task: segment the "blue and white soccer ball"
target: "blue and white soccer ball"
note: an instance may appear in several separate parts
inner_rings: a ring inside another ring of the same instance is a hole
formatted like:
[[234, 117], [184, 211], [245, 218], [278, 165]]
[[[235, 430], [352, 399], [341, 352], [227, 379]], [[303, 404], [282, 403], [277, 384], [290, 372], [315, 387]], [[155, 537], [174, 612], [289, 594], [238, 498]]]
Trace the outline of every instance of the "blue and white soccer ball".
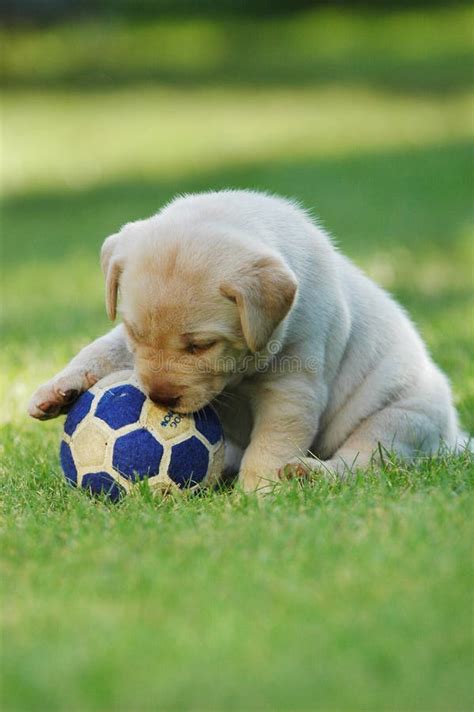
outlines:
[[104, 493], [115, 502], [124, 494], [130, 492], [136, 482], [147, 478], [151, 489], [157, 491], [167, 491], [174, 488], [194, 489], [215, 484], [221, 475], [224, 458], [224, 442], [221, 424], [213, 409], [208, 406], [194, 414], [185, 415], [176, 413], [151, 401], [142, 390], [133, 374], [120, 372], [103, 379], [81, 395], [72, 407], [65, 421], [63, 438], [60, 449], [60, 460], [65, 475], [70, 484], [97, 494]]

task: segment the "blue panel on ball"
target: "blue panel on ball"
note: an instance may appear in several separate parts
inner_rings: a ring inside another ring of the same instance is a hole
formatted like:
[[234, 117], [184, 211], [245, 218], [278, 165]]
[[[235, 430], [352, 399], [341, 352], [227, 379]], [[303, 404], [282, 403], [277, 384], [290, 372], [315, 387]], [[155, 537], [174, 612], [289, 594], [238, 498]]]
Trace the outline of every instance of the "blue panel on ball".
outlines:
[[211, 407], [207, 406], [194, 414], [194, 417], [197, 430], [212, 444], [217, 443], [223, 436], [222, 426], [217, 415]]
[[133, 481], [158, 474], [163, 452], [163, 447], [149, 431], [144, 428], [141, 428], [124, 435], [118, 438], [115, 443], [113, 453], [113, 467], [123, 476], [133, 480]]
[[115, 481], [111, 475], [106, 472], [100, 472], [83, 475], [81, 487], [87, 490], [91, 493], [97, 495], [104, 495], [113, 502], [117, 502], [124, 493], [123, 488]]
[[168, 471], [169, 476], [180, 488], [190, 487], [200, 483], [204, 478], [208, 470], [209, 460], [209, 453], [205, 445], [195, 437], [192, 437], [187, 440], [172, 447], [172, 451], [170, 463]]
[[111, 388], [103, 394], [98, 404], [95, 415], [104, 421], [114, 429], [118, 429], [126, 425], [136, 422], [139, 418], [143, 404], [147, 397], [137, 388], [131, 385], [126, 384]]
[[89, 412], [94, 396], [89, 391], [85, 391], [72, 406], [66, 419], [64, 429], [67, 434], [71, 436], [79, 424]]
[[72, 485], [77, 485], [77, 472], [69, 445], [63, 440], [60, 447], [60, 460], [63, 471], [68, 482]]

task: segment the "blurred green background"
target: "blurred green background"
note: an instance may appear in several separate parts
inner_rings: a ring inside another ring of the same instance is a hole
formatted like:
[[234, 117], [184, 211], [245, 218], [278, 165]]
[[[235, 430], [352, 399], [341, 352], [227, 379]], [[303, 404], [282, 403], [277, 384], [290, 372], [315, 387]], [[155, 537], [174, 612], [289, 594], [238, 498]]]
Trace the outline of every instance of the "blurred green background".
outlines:
[[[150, 690], [168, 708], [226, 708], [311, 709], [316, 695], [323, 709], [395, 709], [470, 709], [468, 620], [472, 570], [468, 563], [469, 509], [463, 495], [469, 474], [464, 463], [436, 465], [430, 476], [405, 473], [399, 484], [374, 484], [344, 493], [309, 491], [261, 508], [222, 498], [162, 511], [141, 501], [112, 512], [62, 490], [56, 452], [62, 423], [30, 423], [24, 413], [32, 389], [55, 373], [83, 345], [107, 329], [98, 256], [102, 240], [126, 221], [151, 215], [176, 193], [231, 187], [256, 188], [295, 197], [314, 212], [345, 252], [400, 300], [414, 318], [435, 358], [450, 376], [464, 427], [474, 432], [473, 263], [473, 8], [467, 3], [409, 3], [215, 2], [120, 0], [101, 4], [7, 0], [2, 12], [2, 278], [1, 449], [6, 533], [4, 591], [8, 645], [5, 668], [6, 709], [71, 709], [71, 698], [80, 709], [149, 709]], [[213, 669], [201, 661], [201, 645], [222, 674], [216, 685]], [[163, 676], [147, 676], [151, 659], [161, 666]], [[284, 548], [289, 539], [298, 542], [298, 558]], [[138, 553], [144, 533], [155, 549]], [[247, 686], [238, 684], [248, 673], [247, 655], [254, 669]], [[250, 554], [258, 530], [257, 570]], [[131, 686], [127, 669], [132, 661], [137, 683]], [[282, 565], [292, 573], [288, 580], [279, 580]], [[61, 671], [52, 687], [51, 664]], [[309, 677], [305, 665], [310, 656], [314, 667]], [[271, 598], [268, 617], [259, 618]]]

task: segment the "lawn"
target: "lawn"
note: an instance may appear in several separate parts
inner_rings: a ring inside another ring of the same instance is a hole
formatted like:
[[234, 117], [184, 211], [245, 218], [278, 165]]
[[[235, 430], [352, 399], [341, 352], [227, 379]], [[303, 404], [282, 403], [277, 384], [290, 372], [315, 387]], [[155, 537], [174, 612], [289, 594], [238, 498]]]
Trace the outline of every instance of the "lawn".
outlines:
[[[415, 319], [435, 359], [450, 376], [464, 429], [474, 432], [473, 306], [473, 172], [469, 8], [461, 6], [423, 13], [405, 10], [378, 14], [313, 11], [287, 19], [171, 21], [139, 25], [93, 23], [39, 30], [23, 28], [11, 33], [5, 48], [2, 181], [2, 321], [1, 416], [1, 703], [6, 712], [192, 710], [471, 710], [474, 704], [472, 627], [473, 537], [472, 456], [467, 454], [430, 460], [409, 468], [395, 462], [344, 487], [316, 481], [303, 488], [292, 482], [261, 502], [229, 490], [191, 499], [152, 500], [144, 490], [117, 507], [90, 499], [65, 487], [57, 460], [61, 421], [37, 424], [24, 415], [29, 393], [86, 343], [107, 329], [98, 256], [101, 240], [126, 221], [151, 214], [175, 193], [232, 186], [259, 188], [296, 197], [313, 210], [336, 237], [339, 247], [396, 296]], [[98, 46], [106, 47], [106, 66], [102, 66]], [[184, 40], [185, 53], [176, 52], [177, 40]]]

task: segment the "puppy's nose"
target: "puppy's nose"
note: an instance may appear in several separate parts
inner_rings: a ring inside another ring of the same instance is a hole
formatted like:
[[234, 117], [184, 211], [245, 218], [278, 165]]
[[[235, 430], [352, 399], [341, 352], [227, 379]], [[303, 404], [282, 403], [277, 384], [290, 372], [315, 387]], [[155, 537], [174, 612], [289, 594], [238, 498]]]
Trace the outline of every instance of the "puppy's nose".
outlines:
[[179, 397], [165, 397], [161, 396], [157, 399], [153, 398], [152, 399], [154, 402], [167, 407], [172, 408], [177, 405], [178, 401], [179, 401]]
[[180, 397], [164, 389], [151, 389], [149, 394], [150, 399], [155, 403], [159, 405], [163, 405], [167, 407], [172, 408], [177, 405]]

